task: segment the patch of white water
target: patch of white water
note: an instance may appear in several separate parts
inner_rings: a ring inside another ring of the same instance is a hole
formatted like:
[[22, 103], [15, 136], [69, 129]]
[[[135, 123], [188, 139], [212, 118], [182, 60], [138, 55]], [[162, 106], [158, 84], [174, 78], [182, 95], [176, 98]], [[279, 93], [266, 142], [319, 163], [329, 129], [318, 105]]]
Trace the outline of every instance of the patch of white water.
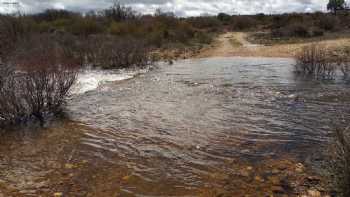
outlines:
[[72, 95], [81, 94], [98, 89], [100, 86], [106, 83], [125, 80], [130, 79], [134, 77], [138, 74], [146, 72], [146, 70], [131, 71], [121, 70], [92, 70], [88, 69], [90, 70], [85, 70], [80, 72], [77, 77], [77, 80], [73, 87], [72, 86], [71, 93]]

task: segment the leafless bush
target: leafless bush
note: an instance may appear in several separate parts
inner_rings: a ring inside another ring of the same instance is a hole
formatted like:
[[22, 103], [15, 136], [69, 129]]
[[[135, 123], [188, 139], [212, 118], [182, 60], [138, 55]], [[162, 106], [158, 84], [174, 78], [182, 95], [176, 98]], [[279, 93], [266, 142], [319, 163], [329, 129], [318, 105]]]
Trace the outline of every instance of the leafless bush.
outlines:
[[123, 21], [137, 18], [137, 13], [129, 7], [126, 7], [122, 5], [117, 1], [114, 1], [114, 2], [113, 6], [108, 9], [103, 10], [101, 14], [107, 18], [111, 19], [115, 21]]
[[29, 108], [31, 115], [35, 117], [41, 121], [44, 121], [45, 116], [51, 113], [58, 113], [71, 87], [75, 81], [76, 77], [75, 71], [60, 67], [62, 68], [43, 68], [39, 69], [31, 70], [27, 72], [21, 76], [17, 78], [21, 80], [21, 88], [23, 91], [23, 97], [25, 101]]
[[350, 73], [350, 48], [348, 47], [341, 47], [340, 49], [334, 50], [336, 58], [335, 60], [336, 64], [344, 75], [345, 77], [349, 77]]
[[297, 63], [295, 67], [295, 71], [300, 74], [303, 74], [315, 76], [332, 77], [335, 75], [336, 67], [334, 60], [330, 55], [326, 48], [323, 46], [315, 44], [311, 44], [313, 45], [305, 46], [296, 56]]
[[343, 130], [338, 129], [335, 133], [335, 140], [331, 150], [332, 155], [331, 162], [331, 169], [330, 167], [332, 177], [333, 179], [334, 188], [337, 190], [338, 196], [345, 197], [346, 197], [350, 196], [350, 137], [349, 126], [347, 129]]
[[347, 55], [345, 58], [345, 56], [341, 56], [339, 57], [338, 58], [338, 59], [336, 63], [340, 70], [346, 78], [347, 77], [350, 75], [350, 62]]
[[29, 113], [28, 108], [25, 102], [22, 98], [20, 89], [21, 85], [20, 82], [22, 81], [16, 79], [14, 69], [7, 65], [2, 65], [0, 71], [0, 81], [1, 79], [0, 88], [0, 124], [1, 126], [9, 124], [13, 124], [24, 121], [27, 119]]
[[42, 124], [47, 115], [51, 114], [55, 114], [59, 112], [61, 107], [64, 102], [69, 90], [75, 81], [76, 77], [76, 61], [70, 57], [67, 57], [60, 46], [48, 36], [35, 36], [27, 41], [18, 45], [17, 49], [6, 64], [1, 66], [0, 73], [0, 125], [12, 124], [26, 121], [32, 118], [37, 118]]
[[303, 74], [311, 76], [321, 77], [332, 78], [338, 73], [342, 72], [345, 77], [349, 76], [350, 72], [350, 60], [349, 56], [350, 52], [348, 48], [344, 47], [336, 48], [328, 48], [322, 45], [317, 44], [313, 44], [304, 47], [296, 56], [297, 63], [295, 67], [295, 71], [299, 74]]

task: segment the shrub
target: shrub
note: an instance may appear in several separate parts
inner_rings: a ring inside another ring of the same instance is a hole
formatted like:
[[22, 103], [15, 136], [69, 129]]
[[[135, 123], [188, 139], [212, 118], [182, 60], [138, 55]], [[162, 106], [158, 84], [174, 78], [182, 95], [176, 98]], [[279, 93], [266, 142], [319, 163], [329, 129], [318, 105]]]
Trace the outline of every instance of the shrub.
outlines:
[[322, 29], [326, 30], [327, 31], [331, 31], [336, 30], [339, 26], [340, 22], [337, 16], [323, 16], [318, 22], [318, 26]]
[[308, 37], [310, 36], [309, 31], [309, 27], [304, 24], [299, 23], [296, 23], [292, 24], [286, 27], [287, 35], [287, 36], [296, 37]]
[[217, 31], [215, 30], [220, 29], [220, 24], [221, 24], [217, 17], [203, 16], [201, 17], [193, 17], [186, 20], [193, 26], [193, 27], [201, 29], [207, 29], [213, 31]]
[[333, 77], [335, 73], [336, 68], [333, 60], [325, 47], [315, 44], [313, 44], [309, 46], [305, 46], [296, 56], [296, 59], [297, 63], [295, 67], [295, 71], [298, 73], [309, 75], [318, 76], [329, 77]]
[[311, 30], [311, 35], [312, 37], [316, 37], [323, 36], [325, 32], [323, 32], [325, 31], [319, 28], [316, 28], [316, 27]]
[[257, 26], [258, 23], [257, 22], [255, 19], [249, 16], [235, 16], [232, 20], [232, 25], [234, 30], [248, 30], [252, 28]]
[[[57, 20], [50, 22], [51, 23], [45, 22], [51, 26], [51, 28], [59, 29], [60, 30], [64, 30], [69, 29], [72, 24], [73, 26], [73, 20], [67, 19], [57, 19]], [[45, 23], [43, 22], [42, 22], [40, 23]]]
[[145, 44], [143, 40], [136, 39], [125, 37], [127, 38], [121, 38], [119, 39], [115, 38], [111, 40], [111, 42], [105, 44], [105, 46], [102, 51], [107, 57], [101, 59], [102, 67], [107, 68], [120, 68], [137, 67], [142, 68], [147, 66], [151, 64], [151, 60], [149, 48]]
[[319, 35], [323, 35], [323, 32], [318, 29], [314, 28], [313, 27], [306, 24], [300, 23], [294, 23], [290, 24], [286, 25], [288, 26], [279, 27], [281, 28], [272, 29], [271, 34], [276, 37], [302, 37], [304, 38]]
[[21, 16], [20, 17], [4, 16], [0, 16], [0, 60], [6, 61], [6, 57], [7, 58], [9, 53], [11, 53], [13, 49], [14, 50], [16, 43], [20, 41], [25, 39], [32, 31], [29, 21], [25, 18]]
[[75, 35], [87, 36], [89, 35], [101, 33], [103, 32], [103, 27], [98, 24], [95, 20], [86, 18], [82, 18], [80, 19], [76, 19], [73, 24], [69, 26], [68, 31]]
[[57, 43], [47, 36], [34, 36], [26, 42], [17, 45], [17, 50], [12, 55], [9, 62], [1, 66], [0, 73], [0, 126], [11, 124], [15, 124], [24, 122], [32, 118], [36, 118], [43, 124], [45, 120], [45, 117], [51, 114], [57, 114], [60, 110], [70, 89], [76, 78], [76, 66], [75, 61], [64, 55]]
[[132, 36], [139, 37], [144, 36], [145, 32], [146, 33], [142, 28], [142, 24], [138, 24], [135, 22], [128, 21], [126, 22], [113, 22], [110, 24], [109, 31], [112, 35], [123, 36]]
[[349, 77], [350, 73], [350, 47], [340, 47], [342, 48], [338, 48], [334, 50], [333, 50], [335, 54], [335, 62], [336, 64], [344, 75], [345, 77]]
[[103, 10], [102, 13], [103, 16], [111, 20], [118, 21], [116, 22], [124, 21], [137, 18], [136, 12], [129, 7], [122, 6], [121, 4], [116, 1], [115, 1], [114, 5], [108, 9]]
[[142, 40], [129, 37], [124, 37], [118, 38], [111, 36], [94, 36], [89, 38], [86, 42], [86, 55], [88, 62], [94, 66], [97, 66], [105, 68], [115, 68], [144, 67], [149, 65], [153, 62], [150, 54], [150, 48], [146, 46], [146, 42]]
[[309, 46], [305, 46], [296, 56], [297, 63], [295, 67], [296, 72], [303, 74], [319, 76], [328, 77], [332, 77], [340, 70], [345, 76], [349, 76], [350, 72], [350, 60], [349, 58], [350, 50], [346, 47], [327, 49], [326, 47], [316, 44], [314, 44]]
[[330, 169], [332, 177], [334, 187], [337, 192], [338, 196], [342, 197], [346, 197], [350, 196], [350, 141], [350, 137], [349, 126], [346, 130], [341, 130], [337, 129], [335, 133], [335, 140], [333, 145], [331, 149], [331, 167]]
[[35, 20], [40, 22], [45, 21], [49, 22], [54, 21], [60, 19], [69, 19], [74, 18], [74, 17], [79, 15], [79, 14], [65, 10], [59, 9], [48, 9], [43, 12], [36, 14], [33, 15], [33, 17]]
[[225, 13], [219, 13], [217, 16], [218, 19], [222, 22], [229, 22], [231, 20], [231, 16]]
[[10, 124], [14, 124], [19, 123], [25, 121], [30, 113], [26, 104], [22, 98], [22, 89], [20, 84], [21, 80], [17, 80], [13, 69], [7, 65], [0, 65], [1, 66], [0, 70], [1, 74], [0, 92], [0, 126], [4, 126]]
[[146, 38], [147, 43], [152, 46], [160, 48], [164, 43], [166, 37], [167, 39], [169, 34], [167, 30], [154, 30], [156, 31], [152, 31]]
[[175, 42], [185, 43], [185, 44], [189, 42], [189, 40], [193, 38], [195, 34], [195, 31], [190, 24], [184, 22], [180, 22], [177, 27], [173, 30], [173, 32], [170, 36], [171, 40]]
[[213, 38], [213, 36], [208, 33], [200, 31], [198, 32], [197, 32], [195, 37], [198, 41], [199, 43], [206, 44], [210, 44], [212, 42]]
[[62, 67], [58, 68], [42, 68], [27, 70], [19, 74], [13, 71], [15, 70], [6, 71], [6, 66], [2, 65], [0, 72], [6, 72], [8, 76], [1, 78], [0, 91], [0, 126], [5, 126], [5, 125], [22, 123], [27, 121], [32, 118], [37, 118], [42, 124], [44, 121], [46, 116], [50, 114], [57, 114], [67, 95], [70, 88], [74, 83], [76, 75], [74, 71]]

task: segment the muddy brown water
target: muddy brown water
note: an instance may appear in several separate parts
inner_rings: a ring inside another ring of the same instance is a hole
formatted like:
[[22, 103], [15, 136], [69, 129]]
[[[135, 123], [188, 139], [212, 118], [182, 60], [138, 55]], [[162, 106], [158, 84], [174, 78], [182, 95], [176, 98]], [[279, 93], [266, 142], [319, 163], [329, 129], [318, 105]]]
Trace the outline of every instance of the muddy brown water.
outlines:
[[[330, 138], [332, 127], [337, 124], [345, 124], [349, 119], [350, 101], [347, 81], [340, 79], [325, 81], [300, 79], [292, 73], [294, 60], [273, 58], [210, 58], [178, 61], [173, 65], [160, 65], [159, 68], [126, 81], [107, 83], [95, 90], [73, 96], [68, 102], [65, 112], [67, 117], [51, 122], [43, 128], [29, 126], [2, 131], [0, 141], [0, 194], [7, 196], [53, 196], [55, 192], [67, 196], [216, 196], [222, 194], [241, 196], [249, 193], [253, 196], [261, 196], [255, 192], [266, 192], [263, 187], [269, 187], [274, 182], [267, 171], [276, 171], [274, 161], [282, 161], [286, 166], [277, 169], [277, 173], [281, 173], [292, 165], [300, 162], [312, 168], [314, 161], [320, 161], [320, 152]], [[271, 184], [263, 181], [246, 173], [247, 169], [253, 173], [261, 172], [262, 179], [271, 180]], [[290, 192], [288, 187], [280, 187], [278, 194]], [[262, 185], [258, 187], [252, 187], [254, 181], [260, 181]]]

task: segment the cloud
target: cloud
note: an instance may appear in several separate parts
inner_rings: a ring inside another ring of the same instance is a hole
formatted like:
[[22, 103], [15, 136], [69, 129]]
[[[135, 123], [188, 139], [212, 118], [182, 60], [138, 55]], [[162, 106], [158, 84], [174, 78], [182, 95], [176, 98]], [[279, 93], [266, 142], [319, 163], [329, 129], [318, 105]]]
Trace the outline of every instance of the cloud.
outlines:
[[[119, 2], [125, 5], [133, 7], [136, 10], [143, 13], [153, 13], [158, 7], [165, 11], [170, 11], [182, 16], [196, 16], [204, 14], [214, 15], [220, 12], [223, 12], [231, 14], [246, 14], [265, 13], [269, 14], [291, 12], [302, 12], [325, 11], [328, 0], [215, 0], [139, 0], [119, 0]], [[38, 12], [50, 8], [54, 8], [65, 9], [82, 12], [85, 12], [90, 10], [101, 9], [109, 7], [113, 4], [113, 0], [19, 0], [23, 11], [28, 12]], [[0, 12], [6, 12], [6, 6], [0, 3]], [[15, 0], [0, 0], [0, 2], [9, 1], [17, 1]]]

